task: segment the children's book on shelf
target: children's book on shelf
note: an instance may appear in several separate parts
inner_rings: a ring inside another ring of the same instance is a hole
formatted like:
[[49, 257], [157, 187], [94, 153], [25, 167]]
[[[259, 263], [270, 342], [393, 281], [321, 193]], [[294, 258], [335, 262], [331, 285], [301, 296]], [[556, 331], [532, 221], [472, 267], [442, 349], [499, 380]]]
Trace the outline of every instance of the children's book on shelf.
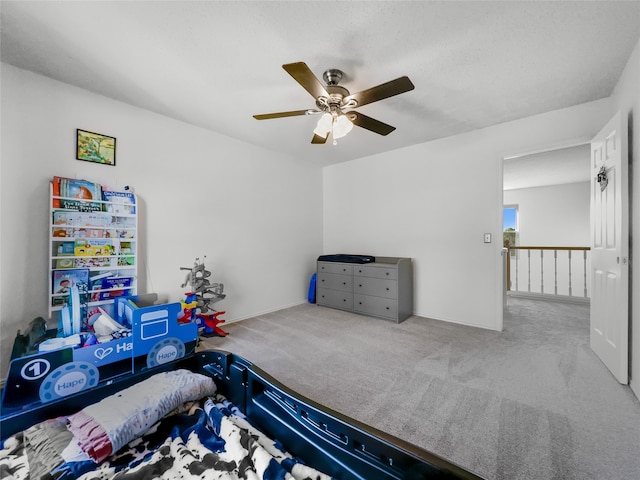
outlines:
[[127, 192], [104, 190], [102, 193], [103, 200], [111, 203], [104, 203], [104, 209], [106, 212], [118, 214], [136, 214], [135, 197], [132, 192]]
[[55, 211], [53, 214], [53, 226], [68, 226], [72, 227], [83, 226], [107, 227], [112, 225], [113, 221], [113, 216], [108, 213], [102, 212], [79, 212]]
[[132, 242], [128, 241], [120, 241], [120, 244], [119, 253], [123, 255], [128, 254], [133, 254]]
[[86, 212], [101, 211], [102, 189], [101, 185], [84, 179], [74, 179], [55, 176], [52, 183], [53, 187], [53, 207]]
[[84, 257], [80, 258], [76, 257], [74, 260], [74, 267], [79, 268], [96, 268], [107, 267], [111, 266], [111, 257], [90, 257], [86, 258]]
[[56, 255], [59, 257], [70, 257], [68, 258], [57, 258], [55, 262], [55, 267], [59, 269], [64, 269], [73, 268], [75, 264], [73, 259], [75, 243], [71, 241], [62, 242], [58, 245]]
[[110, 270], [108, 271], [98, 271], [90, 272], [89, 285], [89, 290], [96, 290], [101, 288], [103, 279], [108, 277], [112, 277], [116, 276], [115, 272]]
[[133, 284], [133, 277], [127, 276], [121, 276], [117, 277], [113, 276], [109, 276], [100, 279], [99, 281], [92, 281], [91, 292], [92, 301], [100, 301], [109, 300], [120, 296], [129, 294]]
[[111, 239], [105, 238], [81, 238], [74, 241], [74, 254], [77, 256], [85, 256], [100, 257], [113, 255], [114, 251], [114, 247]]
[[133, 239], [135, 236], [135, 230], [134, 228], [126, 227], [127, 226], [116, 229], [116, 231], [117, 237], [123, 239]]
[[71, 241], [64, 241], [58, 245], [57, 254], [59, 256], [73, 256], [74, 254], [75, 242]]
[[126, 241], [120, 241], [120, 246], [119, 250], [118, 263], [119, 266], [133, 266], [135, 263], [135, 259], [133, 247], [132, 242]]
[[76, 257], [74, 264], [75, 267], [83, 267], [87, 268], [106, 267], [111, 265], [111, 260], [110, 256], [114, 254], [114, 248], [111, 239], [104, 239], [94, 238], [92, 239], [76, 239], [74, 243], [74, 253]]
[[55, 268], [60, 269], [66, 269], [73, 268], [77, 265], [75, 265], [75, 261], [73, 257], [69, 257], [69, 258], [60, 259], [56, 259], [55, 266]]
[[132, 256], [122, 256], [124, 257], [119, 257], [118, 262], [118, 266], [125, 267], [133, 267], [135, 264], [135, 258]]
[[84, 283], [88, 284], [89, 278], [89, 269], [67, 269], [65, 270], [53, 270], [52, 275], [52, 294], [53, 292], [52, 303], [53, 306], [62, 305], [67, 302], [71, 287], [75, 286], [79, 283]]
[[52, 232], [53, 237], [62, 238], [111, 238], [111, 233], [108, 229], [77, 227], [54, 226]]

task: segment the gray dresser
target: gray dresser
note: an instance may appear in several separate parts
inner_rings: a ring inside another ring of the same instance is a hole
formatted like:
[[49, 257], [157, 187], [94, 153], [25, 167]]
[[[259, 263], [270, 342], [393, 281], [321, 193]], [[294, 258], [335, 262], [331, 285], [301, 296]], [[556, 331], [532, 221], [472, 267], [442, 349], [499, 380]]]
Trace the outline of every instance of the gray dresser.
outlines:
[[375, 263], [360, 264], [317, 261], [317, 280], [316, 303], [321, 306], [336, 308], [366, 315], [374, 316], [399, 323], [413, 314], [413, 267], [411, 258], [387, 257], [376, 257]]

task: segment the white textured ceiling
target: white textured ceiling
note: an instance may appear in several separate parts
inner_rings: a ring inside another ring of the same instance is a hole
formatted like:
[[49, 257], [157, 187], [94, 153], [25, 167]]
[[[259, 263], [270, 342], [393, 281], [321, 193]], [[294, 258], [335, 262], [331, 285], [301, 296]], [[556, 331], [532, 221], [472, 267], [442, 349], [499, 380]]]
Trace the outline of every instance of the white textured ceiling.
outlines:
[[[164, 1], [1, 1], [1, 61], [152, 111], [320, 165], [346, 161], [609, 96], [640, 36], [640, 1], [567, 2], [480, 1], [350, 2], [320, 1], [276, 2]], [[346, 73], [341, 84], [354, 93], [407, 74], [416, 90], [361, 107], [357, 111], [398, 128], [385, 137], [357, 127], [336, 146], [309, 144], [317, 117], [307, 116], [256, 121], [253, 114], [314, 108], [314, 99], [281, 68], [281, 64], [305, 61], [319, 79], [327, 68], [339, 68]]]
[[503, 169], [503, 186], [505, 190], [583, 182], [590, 182], [590, 157], [591, 153], [589, 143], [560, 149], [521, 156], [504, 160]]

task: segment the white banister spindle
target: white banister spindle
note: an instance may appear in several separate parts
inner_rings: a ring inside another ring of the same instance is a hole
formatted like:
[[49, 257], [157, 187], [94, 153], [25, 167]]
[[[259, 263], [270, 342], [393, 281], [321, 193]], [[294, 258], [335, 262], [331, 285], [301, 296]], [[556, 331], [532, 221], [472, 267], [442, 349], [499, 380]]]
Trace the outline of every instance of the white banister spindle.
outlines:
[[541, 293], [544, 293], [544, 250], [540, 249], [540, 263], [541, 281]]
[[531, 250], [529, 250], [527, 251], [528, 257], [528, 269], [527, 273], [528, 277], [528, 292], [531, 292]]
[[519, 267], [519, 259], [520, 257], [519, 250], [515, 250], [516, 254], [516, 265], [515, 263], [516, 270], [515, 289], [517, 291], [519, 290], [518, 286], [519, 272], [518, 265]]
[[558, 293], [557, 273], [557, 250], [554, 250], [554, 294], [557, 295]]
[[587, 250], [583, 250], [583, 267], [584, 273], [583, 271], [584, 291], [584, 298], [587, 298]]
[[572, 282], [571, 263], [571, 250], [568, 250], [568, 263], [569, 289], [569, 296], [573, 295], [572, 294]]

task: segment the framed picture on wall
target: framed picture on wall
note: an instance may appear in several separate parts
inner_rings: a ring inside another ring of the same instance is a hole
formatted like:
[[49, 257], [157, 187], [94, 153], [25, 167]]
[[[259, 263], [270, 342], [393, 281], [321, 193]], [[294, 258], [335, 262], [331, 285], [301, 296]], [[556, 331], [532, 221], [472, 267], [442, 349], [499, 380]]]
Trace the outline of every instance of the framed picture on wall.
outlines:
[[79, 160], [114, 166], [116, 165], [116, 138], [93, 132], [77, 129], [76, 148], [76, 158]]

